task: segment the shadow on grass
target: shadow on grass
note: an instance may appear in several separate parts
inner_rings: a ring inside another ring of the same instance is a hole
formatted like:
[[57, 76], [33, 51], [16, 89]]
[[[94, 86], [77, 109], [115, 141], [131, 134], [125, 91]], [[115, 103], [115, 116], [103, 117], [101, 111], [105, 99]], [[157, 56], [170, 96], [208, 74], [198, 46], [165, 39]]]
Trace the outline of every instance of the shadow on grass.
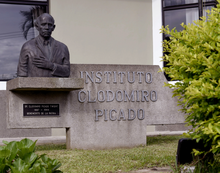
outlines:
[[39, 151], [48, 150], [46, 151], [51, 150], [65, 150], [66, 148], [66, 144], [48, 144], [46, 145], [40, 145], [36, 146], [36, 151]]
[[160, 136], [155, 136], [147, 137], [147, 145], [150, 145], [162, 143], [168, 143], [176, 140], [178, 143], [179, 138], [180, 139], [184, 137], [181, 135], [177, 135], [179, 136], [175, 135], [166, 136], [158, 135]]

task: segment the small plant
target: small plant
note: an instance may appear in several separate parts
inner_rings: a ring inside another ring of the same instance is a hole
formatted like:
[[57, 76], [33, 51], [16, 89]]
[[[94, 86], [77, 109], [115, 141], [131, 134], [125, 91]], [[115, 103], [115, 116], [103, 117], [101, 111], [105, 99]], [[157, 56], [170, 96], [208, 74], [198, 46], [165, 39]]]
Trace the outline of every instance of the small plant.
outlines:
[[53, 159], [53, 160], [49, 158], [44, 154], [43, 154], [39, 156], [35, 153], [34, 153], [37, 140], [34, 142], [31, 140], [26, 138], [19, 141], [14, 141], [10, 142], [4, 141], [2, 142], [6, 145], [0, 147], [0, 172], [3, 173], [60, 173], [63, 171], [57, 170], [61, 165], [61, 163], [55, 159]]
[[208, 160], [199, 159], [194, 161], [196, 162], [192, 163], [194, 164], [195, 168], [193, 173], [215, 173], [220, 172], [220, 167], [219, 162], [220, 164], [218, 156], [215, 157], [217, 157], [213, 162], [209, 162]]

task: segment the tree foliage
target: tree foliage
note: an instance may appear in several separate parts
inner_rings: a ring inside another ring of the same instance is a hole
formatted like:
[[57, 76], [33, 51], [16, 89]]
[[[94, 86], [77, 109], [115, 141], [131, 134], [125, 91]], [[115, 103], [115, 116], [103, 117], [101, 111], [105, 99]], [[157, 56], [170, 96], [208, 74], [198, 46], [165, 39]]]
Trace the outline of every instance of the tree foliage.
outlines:
[[188, 24], [186, 25], [182, 23], [183, 30], [179, 32], [175, 29], [170, 30], [168, 25], [160, 30], [165, 34], [170, 36], [170, 41], [165, 40], [163, 44], [165, 54], [162, 59], [168, 63], [168, 67], [163, 68], [166, 74], [174, 80], [179, 81], [174, 84], [167, 84], [165, 85], [174, 88], [174, 92], [173, 96], [177, 96], [179, 99], [179, 105], [183, 105], [181, 110], [186, 114], [186, 120], [187, 124], [192, 126], [192, 130], [188, 134], [191, 138], [199, 140], [203, 139], [204, 143], [210, 147], [212, 153], [220, 153], [220, 4], [219, 6], [220, 0], [218, 0], [217, 7], [207, 11], [209, 17], [203, 17], [192, 24]]
[[23, 34], [24, 38], [27, 40], [28, 33], [30, 29], [34, 27], [34, 19], [35, 19], [39, 16], [44, 13], [44, 7], [42, 6], [33, 6], [35, 7], [31, 7], [29, 11], [20, 11], [20, 14], [24, 17], [24, 21], [21, 26], [21, 27]]

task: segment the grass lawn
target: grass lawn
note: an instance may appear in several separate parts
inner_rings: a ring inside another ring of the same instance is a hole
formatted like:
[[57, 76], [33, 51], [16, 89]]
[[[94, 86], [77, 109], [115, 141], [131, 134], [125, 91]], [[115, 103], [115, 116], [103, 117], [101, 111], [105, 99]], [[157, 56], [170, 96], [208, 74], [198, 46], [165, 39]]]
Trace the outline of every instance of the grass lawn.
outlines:
[[155, 166], [159, 167], [172, 165], [173, 167], [175, 163], [175, 158], [177, 149], [178, 141], [182, 136], [158, 136], [156, 137], [147, 137], [147, 146], [141, 146], [133, 148], [127, 149], [98, 150], [67, 150], [65, 145], [49, 145], [37, 146], [36, 151], [37, 154], [41, 154], [46, 153], [49, 157], [58, 159], [63, 165], [59, 168], [65, 173], [87, 173], [92, 172], [96, 173], [101, 172], [116, 172], [120, 170], [124, 172], [145, 168], [153, 167]]

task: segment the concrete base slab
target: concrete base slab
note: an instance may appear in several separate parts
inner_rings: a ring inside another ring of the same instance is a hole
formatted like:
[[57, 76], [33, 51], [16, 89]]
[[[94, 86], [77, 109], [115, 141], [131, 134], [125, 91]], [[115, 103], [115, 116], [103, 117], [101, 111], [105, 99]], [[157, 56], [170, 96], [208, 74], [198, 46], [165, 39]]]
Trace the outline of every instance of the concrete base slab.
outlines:
[[155, 131], [186, 131], [192, 128], [191, 126], [186, 126], [186, 124], [184, 123], [182, 124], [172, 124], [168, 125], [170, 124], [164, 125], [159, 125], [155, 126]]
[[169, 135], [183, 135], [183, 133], [187, 133], [189, 131], [156, 131], [154, 132], [147, 132], [147, 136], [156, 136], [160, 135], [164, 136]]

